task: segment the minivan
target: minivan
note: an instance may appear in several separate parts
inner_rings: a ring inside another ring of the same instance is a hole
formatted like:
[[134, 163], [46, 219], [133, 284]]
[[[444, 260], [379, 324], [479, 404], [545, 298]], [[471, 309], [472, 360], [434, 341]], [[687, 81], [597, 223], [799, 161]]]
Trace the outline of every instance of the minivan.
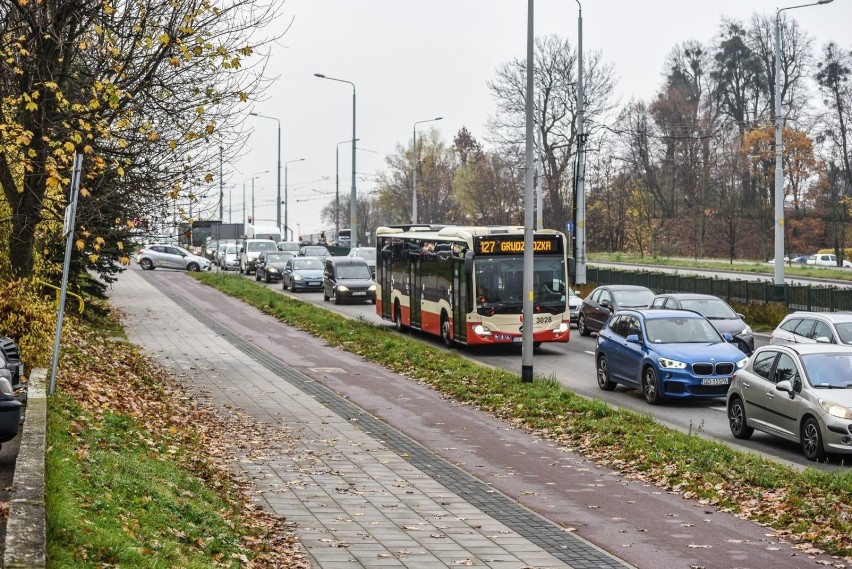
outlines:
[[323, 296], [325, 301], [329, 301], [333, 297], [336, 305], [346, 301], [364, 301], [369, 300], [372, 304], [376, 304], [376, 284], [373, 280], [369, 266], [362, 257], [330, 257], [326, 259], [323, 277]]

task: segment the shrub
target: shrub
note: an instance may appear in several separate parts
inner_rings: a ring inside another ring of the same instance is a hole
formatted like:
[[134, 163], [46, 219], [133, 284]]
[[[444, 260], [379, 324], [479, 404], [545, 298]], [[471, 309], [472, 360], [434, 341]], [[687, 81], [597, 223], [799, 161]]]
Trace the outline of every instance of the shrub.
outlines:
[[56, 320], [56, 304], [49, 298], [42, 296], [41, 287], [30, 279], [20, 279], [7, 283], [0, 291], [0, 335], [10, 336], [18, 345], [22, 359], [29, 370], [35, 367], [47, 367], [51, 358]]
[[745, 321], [749, 323], [752, 328], [759, 330], [773, 330], [788, 313], [786, 305], [782, 303], [754, 303], [748, 304], [730, 303], [736, 312], [743, 314]]

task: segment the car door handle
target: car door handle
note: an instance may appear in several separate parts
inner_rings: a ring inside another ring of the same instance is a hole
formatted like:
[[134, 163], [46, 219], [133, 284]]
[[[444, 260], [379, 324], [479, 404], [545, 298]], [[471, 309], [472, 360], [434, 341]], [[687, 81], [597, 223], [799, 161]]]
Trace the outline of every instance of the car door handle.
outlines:
[[750, 383], [745, 381], [742, 383], [742, 387], [745, 389], [749, 389], [750, 387]]
[[775, 394], [774, 391], [768, 390], [766, 392], [766, 396], [771, 399], [774, 398]]

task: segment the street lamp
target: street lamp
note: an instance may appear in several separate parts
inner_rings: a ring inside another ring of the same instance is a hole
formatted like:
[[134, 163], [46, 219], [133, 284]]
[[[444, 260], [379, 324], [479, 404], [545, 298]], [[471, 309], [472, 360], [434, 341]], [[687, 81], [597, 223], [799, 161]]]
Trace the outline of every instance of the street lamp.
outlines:
[[[251, 177], [251, 212], [252, 224], [256, 224], [256, 221], [254, 207], [254, 180], [261, 174], [269, 173], [269, 170], [255, 173]], [[244, 224], [245, 222], [246, 205], [245, 182], [245, 178], [243, 181], [243, 202]]]
[[[264, 115], [255, 112], [251, 112], [250, 115], [271, 120], [275, 120], [277, 124], [278, 143], [277, 146], [277, 189], [276, 212], [276, 225], [280, 230], [281, 226], [281, 125], [280, 120], [274, 117]], [[283, 234], [286, 236], [286, 226]], [[285, 216], [285, 227], [286, 225], [286, 214]]]
[[[335, 233], [337, 242], [339, 243], [340, 236], [339, 217], [339, 145], [345, 143], [350, 142], [350, 139], [337, 143], [336, 148], [336, 184], [335, 197], [336, 195], [335, 204]], [[359, 141], [356, 138], [354, 142]], [[351, 236], [351, 229], [350, 234]]]
[[319, 73], [314, 73], [316, 77], [344, 83], [351, 85], [353, 90], [352, 97], [352, 177], [350, 197], [350, 231], [351, 247], [358, 247], [357, 228], [357, 208], [356, 185], [356, 93], [355, 83], [342, 79], [330, 77]]
[[577, 161], [577, 180], [575, 205], [577, 211], [575, 223], [576, 238], [575, 243], [576, 248], [575, 271], [575, 284], [586, 284], [585, 206], [584, 183], [585, 153], [584, 146], [585, 142], [584, 123], [585, 106], [584, 99], [583, 66], [582, 19], [582, 6], [579, 0], [575, 0], [579, 6], [578, 25], [578, 70], [577, 93], [578, 118], [577, 123], [578, 150]]
[[[287, 205], [288, 201], [287, 182], [287, 168], [289, 163], [299, 162], [305, 160], [305, 158], [298, 159], [292, 160], [285, 162], [285, 183], [284, 202], [285, 206], [284, 221], [284, 239], [288, 241], [288, 210]], [[279, 215], [280, 216], [280, 193], [279, 195], [279, 201], [278, 205]], [[279, 218], [279, 224], [280, 222], [280, 217]]]
[[441, 119], [444, 117], [438, 117], [434, 118], [415, 122], [413, 126], [413, 144], [412, 151], [413, 173], [412, 198], [412, 223], [417, 224], [417, 196], [416, 192], [417, 178], [417, 169], [418, 163], [417, 158], [416, 135], [416, 126], [419, 124], [443, 120]]
[[775, 192], [774, 200], [775, 218], [774, 238], [775, 242], [775, 260], [774, 281], [776, 286], [784, 285], [784, 208], [782, 154], [783, 149], [782, 132], [781, 101], [781, 42], [780, 31], [781, 25], [780, 16], [782, 11], [805, 7], [830, 3], [833, 0], [818, 0], [817, 2], [777, 9], [776, 13], [775, 28], [775, 140], [776, 155], [774, 180]]

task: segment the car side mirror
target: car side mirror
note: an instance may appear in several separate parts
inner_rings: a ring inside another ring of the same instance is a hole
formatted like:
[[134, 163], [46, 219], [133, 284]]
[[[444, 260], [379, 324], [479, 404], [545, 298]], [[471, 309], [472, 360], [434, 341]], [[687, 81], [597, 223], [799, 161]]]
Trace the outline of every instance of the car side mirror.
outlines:
[[601, 304], [599, 305], [606, 308], [610, 308], [610, 301], [606, 299], [602, 299], [599, 304]]
[[641, 340], [640, 335], [636, 334], [631, 334], [626, 337], [626, 341], [629, 343], [641, 344]]
[[817, 343], [833, 343], [831, 339], [827, 337], [821, 336], [815, 339]]
[[783, 380], [779, 382], [775, 386], [776, 391], [782, 392], [786, 392], [791, 399], [795, 399], [795, 392], [792, 384], [790, 380]]
[[723, 339], [727, 342], [733, 342], [734, 338], [730, 333], [723, 333], [722, 335]]
[[737, 311], [736, 315], [742, 320], [746, 319], [745, 318], [745, 317], [742, 313], [738, 313]]

